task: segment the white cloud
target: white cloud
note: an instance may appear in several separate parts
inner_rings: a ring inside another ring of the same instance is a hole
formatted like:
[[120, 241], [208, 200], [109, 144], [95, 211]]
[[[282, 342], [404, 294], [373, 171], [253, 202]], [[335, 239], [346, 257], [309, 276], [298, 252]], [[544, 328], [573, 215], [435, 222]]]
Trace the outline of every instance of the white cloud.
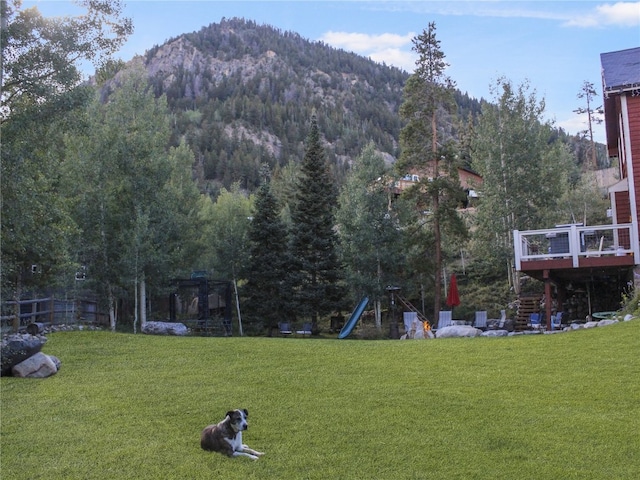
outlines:
[[[587, 129], [588, 125], [588, 120], [586, 114], [578, 115], [577, 113], [562, 120], [556, 120], [555, 125], [564, 129], [567, 133], [575, 135]], [[594, 124], [592, 125], [594, 136], [594, 141], [602, 143], [606, 143], [606, 137], [604, 124]]]
[[361, 33], [339, 32], [330, 31], [325, 33], [321, 36], [320, 40], [334, 47], [339, 48], [369, 57], [376, 62], [392, 65], [410, 72], [415, 66], [415, 56], [411, 49], [412, 39], [416, 36], [414, 32], [410, 32], [405, 35], [386, 33], [375, 35]]
[[322, 35], [321, 40], [333, 46], [352, 51], [356, 53], [363, 53], [380, 50], [386, 48], [396, 48], [404, 46], [410, 43], [415, 34], [411, 32], [405, 35], [401, 35], [386, 33], [376, 35], [372, 35], [361, 33], [354, 33], [329, 31]]
[[568, 20], [565, 25], [569, 26], [584, 27], [601, 27], [608, 26], [631, 27], [640, 26], [640, 2], [618, 2], [614, 4], [609, 3], [596, 6], [594, 10], [585, 14], [576, 16]]
[[410, 1], [404, 2], [380, 2], [380, 6], [374, 3], [379, 9], [385, 9], [391, 11], [410, 11], [419, 14], [426, 14], [430, 13], [447, 16], [469, 16], [503, 18], [519, 18], [555, 21], [561, 21], [565, 26], [580, 27], [603, 27], [607, 26], [630, 27], [640, 26], [640, 1], [627, 1], [611, 2], [603, 1], [598, 4], [592, 1], [541, 2], [488, 0], [482, 1], [464, 1], [460, 0], [448, 2], [441, 1], [431, 2]]
[[415, 67], [416, 55], [411, 51], [407, 51], [394, 48], [388, 48], [372, 52], [369, 56], [373, 61], [397, 67], [411, 73]]

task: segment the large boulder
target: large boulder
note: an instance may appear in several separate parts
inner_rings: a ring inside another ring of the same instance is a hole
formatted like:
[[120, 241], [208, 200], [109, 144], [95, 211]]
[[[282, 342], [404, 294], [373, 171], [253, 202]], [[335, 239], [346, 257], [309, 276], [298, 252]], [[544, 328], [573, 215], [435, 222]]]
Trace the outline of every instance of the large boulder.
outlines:
[[61, 367], [61, 362], [59, 358], [55, 356], [51, 355], [47, 355], [51, 360], [54, 364], [56, 368], [56, 371], [59, 371]]
[[508, 336], [509, 332], [510, 331], [504, 330], [488, 330], [483, 332], [482, 332], [481, 336], [492, 337], [499, 337]]
[[13, 334], [2, 340], [1, 353], [1, 376], [10, 375], [14, 366], [41, 351], [42, 347], [46, 342], [46, 337], [29, 335], [30, 334]]
[[188, 331], [187, 326], [181, 323], [169, 322], [152, 321], [150, 322], [146, 322], [144, 326], [143, 325], [141, 329], [144, 334], [160, 335], [170, 335], [183, 336], [187, 335]]
[[598, 327], [606, 326], [618, 323], [620, 322], [616, 319], [604, 319], [597, 322]]
[[58, 370], [55, 361], [47, 355], [41, 352], [39, 352], [16, 365], [12, 367], [12, 372], [15, 377], [30, 378], [45, 378], [55, 374]]
[[465, 325], [461, 325], [457, 326], [449, 326], [441, 328], [436, 331], [436, 338], [468, 337], [476, 337], [482, 335], [482, 330], [476, 328], [471, 326]]

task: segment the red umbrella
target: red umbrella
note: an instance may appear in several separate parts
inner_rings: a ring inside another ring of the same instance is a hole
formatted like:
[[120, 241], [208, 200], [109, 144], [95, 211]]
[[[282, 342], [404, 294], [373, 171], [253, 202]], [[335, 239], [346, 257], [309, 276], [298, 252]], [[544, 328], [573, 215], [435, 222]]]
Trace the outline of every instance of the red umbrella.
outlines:
[[454, 307], [460, 305], [460, 300], [457, 286], [457, 282], [455, 274], [451, 275], [449, 290], [447, 295], [446, 304], [450, 307], [452, 312]]

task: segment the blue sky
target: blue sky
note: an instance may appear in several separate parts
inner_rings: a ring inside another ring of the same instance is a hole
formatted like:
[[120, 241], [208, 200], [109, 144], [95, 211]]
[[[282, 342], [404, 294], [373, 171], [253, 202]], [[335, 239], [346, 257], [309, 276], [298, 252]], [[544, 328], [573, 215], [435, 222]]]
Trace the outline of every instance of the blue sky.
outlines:
[[[312, 0], [285, 1], [159, 0], [125, 0], [125, 14], [133, 19], [135, 32], [119, 53], [120, 58], [127, 60], [172, 37], [198, 30], [223, 18], [240, 17], [276, 27], [284, 31], [293, 31], [310, 40], [318, 40], [412, 72], [415, 60], [410, 40], [427, 28], [429, 22], [435, 22], [442, 49], [450, 66], [448, 73], [459, 89], [476, 98], [494, 99], [491, 87], [499, 77], [505, 77], [517, 85], [527, 80], [539, 99], [546, 101], [546, 118], [554, 121], [570, 133], [576, 133], [586, 127], [585, 120], [572, 112], [584, 104], [576, 97], [584, 81], [593, 82], [599, 93], [598, 106], [602, 101], [600, 54], [640, 46], [640, 2], [574, 1], [451, 1], [378, 1], [354, 0], [341, 2]], [[23, 7], [37, 6], [45, 16], [77, 14], [77, 10], [69, 0], [24, 0]], [[596, 131], [597, 140], [604, 143], [604, 129], [601, 125]]]

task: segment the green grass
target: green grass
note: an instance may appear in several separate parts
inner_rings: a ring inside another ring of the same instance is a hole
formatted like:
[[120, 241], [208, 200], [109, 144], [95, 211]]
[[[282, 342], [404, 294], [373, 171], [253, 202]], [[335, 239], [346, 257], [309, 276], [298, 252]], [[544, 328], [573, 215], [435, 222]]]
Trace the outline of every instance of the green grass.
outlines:
[[[602, 328], [552, 335], [422, 341], [372, 341], [319, 339], [162, 337], [94, 332], [52, 333], [43, 351], [61, 358], [62, 371], [47, 379], [1, 378], [1, 476], [6, 479], [301, 479], [636, 479], [640, 469], [640, 361], [640, 320]], [[220, 420], [228, 408], [248, 408], [250, 427], [244, 437], [246, 444], [267, 454], [255, 463], [247, 458], [232, 459], [200, 450], [199, 437], [202, 427]]]

